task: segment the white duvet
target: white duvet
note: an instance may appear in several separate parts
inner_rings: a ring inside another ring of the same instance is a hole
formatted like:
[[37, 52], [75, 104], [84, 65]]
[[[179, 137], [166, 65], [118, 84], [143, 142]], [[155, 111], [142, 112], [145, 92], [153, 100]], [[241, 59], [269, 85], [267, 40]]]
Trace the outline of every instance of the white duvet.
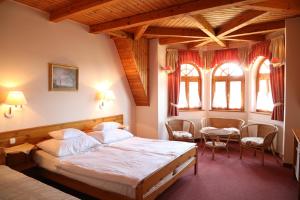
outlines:
[[176, 141], [161, 140], [153, 139], [149, 139], [137, 137], [135, 137], [128, 139], [117, 142], [111, 143], [110, 142], [109, 146], [114, 148], [132, 151], [144, 152], [143, 153], [149, 152], [161, 155], [166, 155], [173, 156], [177, 157], [188, 151], [189, 149], [193, 148], [197, 144], [193, 143], [184, 142]]
[[76, 155], [68, 156], [63, 158], [59, 165], [57, 166], [58, 170], [64, 170], [73, 173], [90, 177], [96, 179], [107, 180], [124, 184], [129, 185], [133, 187], [137, 186], [139, 182], [154, 172], [167, 164], [173, 160], [175, 156], [157, 154], [148, 152], [129, 151], [121, 149], [106, 146], [106, 147], [101, 146], [91, 151]]

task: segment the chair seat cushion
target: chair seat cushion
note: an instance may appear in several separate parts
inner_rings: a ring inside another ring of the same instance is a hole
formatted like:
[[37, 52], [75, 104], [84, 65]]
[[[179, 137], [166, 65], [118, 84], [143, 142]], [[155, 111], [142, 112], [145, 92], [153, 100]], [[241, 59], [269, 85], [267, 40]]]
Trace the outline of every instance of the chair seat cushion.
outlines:
[[[225, 148], [226, 147], [226, 143], [222, 142], [215, 141], [215, 147], [220, 148]], [[204, 144], [206, 144], [206, 146], [213, 147], [213, 142], [212, 141], [208, 141]]]
[[247, 145], [263, 145], [264, 139], [265, 138], [259, 137], [245, 137], [241, 139], [241, 143]]
[[185, 138], [192, 139], [192, 134], [186, 131], [173, 131], [173, 136], [176, 138]]

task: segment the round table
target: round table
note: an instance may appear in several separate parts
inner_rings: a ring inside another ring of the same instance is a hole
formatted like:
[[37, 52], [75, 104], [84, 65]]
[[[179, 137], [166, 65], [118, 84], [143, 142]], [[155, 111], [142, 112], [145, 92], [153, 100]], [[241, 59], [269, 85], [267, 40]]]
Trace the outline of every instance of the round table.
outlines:
[[[229, 157], [228, 142], [229, 144], [230, 137], [234, 132], [233, 130], [229, 130], [225, 128], [214, 128], [216, 129], [210, 128], [212, 129], [201, 129], [200, 132], [203, 135], [204, 141], [205, 142], [202, 153], [202, 156], [204, 152], [206, 147], [208, 147], [212, 149], [212, 158], [214, 161], [215, 153], [215, 149], [218, 148], [222, 148], [226, 149], [228, 157]], [[220, 140], [220, 137], [223, 137], [221, 138], [227, 140], [224, 142]]]

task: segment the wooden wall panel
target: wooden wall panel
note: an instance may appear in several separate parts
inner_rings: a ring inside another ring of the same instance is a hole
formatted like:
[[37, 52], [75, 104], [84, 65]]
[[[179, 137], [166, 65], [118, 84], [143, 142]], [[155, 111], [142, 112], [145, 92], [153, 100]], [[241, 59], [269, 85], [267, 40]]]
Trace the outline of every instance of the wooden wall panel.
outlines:
[[149, 48], [148, 39], [133, 40], [128, 38], [115, 38], [114, 41], [120, 57], [124, 70], [132, 92], [135, 102], [137, 106], [145, 106], [149, 105], [149, 97], [148, 93], [149, 83], [149, 77], [148, 79], [149, 73], [148, 60]]
[[91, 130], [93, 126], [101, 122], [113, 121], [116, 122], [123, 124], [123, 115], [114, 115], [116, 116], [112, 116], [94, 119], [64, 123], [44, 126], [25, 129], [3, 132], [0, 133], [0, 147], [5, 147], [14, 146], [9, 144], [9, 139], [13, 137], [16, 138], [16, 145], [28, 142], [32, 144], [35, 144], [46, 139], [50, 138], [48, 134], [49, 132], [66, 128], [76, 128], [84, 131], [87, 130]]

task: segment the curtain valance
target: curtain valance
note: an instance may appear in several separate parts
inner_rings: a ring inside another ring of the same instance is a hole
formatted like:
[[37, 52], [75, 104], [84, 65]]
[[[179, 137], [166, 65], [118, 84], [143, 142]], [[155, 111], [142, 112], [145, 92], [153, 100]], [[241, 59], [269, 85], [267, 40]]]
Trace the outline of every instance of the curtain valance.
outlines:
[[211, 68], [216, 67], [214, 66], [222, 64], [226, 62], [231, 62], [240, 63], [239, 54], [238, 49], [226, 49], [224, 50], [217, 50], [215, 51], [213, 60], [211, 64]]
[[251, 51], [248, 58], [248, 65], [249, 65], [257, 59], [257, 57], [262, 56], [263, 56], [269, 59], [270, 57], [270, 52], [269, 50], [270, 42], [269, 40], [267, 41], [261, 42], [256, 44], [252, 46]]

